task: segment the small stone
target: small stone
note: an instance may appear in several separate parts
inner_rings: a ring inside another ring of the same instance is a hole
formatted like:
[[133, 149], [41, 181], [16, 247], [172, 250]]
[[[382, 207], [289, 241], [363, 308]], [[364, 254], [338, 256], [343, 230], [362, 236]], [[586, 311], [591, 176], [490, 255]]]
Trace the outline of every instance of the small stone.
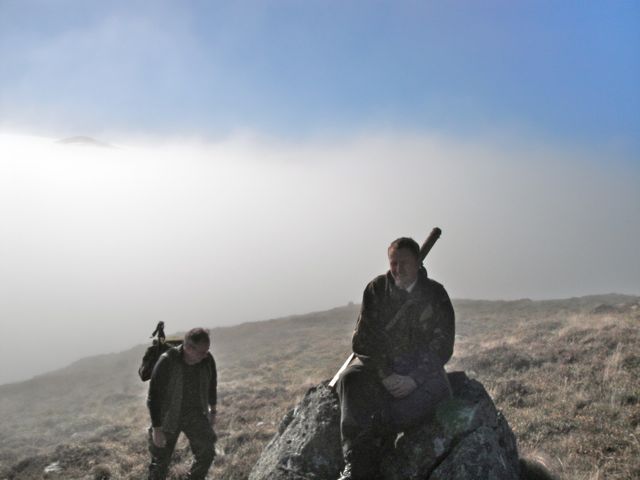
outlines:
[[59, 461], [57, 461], [50, 464], [44, 468], [44, 473], [48, 474], [51, 473], [60, 473], [62, 470], [62, 468]]

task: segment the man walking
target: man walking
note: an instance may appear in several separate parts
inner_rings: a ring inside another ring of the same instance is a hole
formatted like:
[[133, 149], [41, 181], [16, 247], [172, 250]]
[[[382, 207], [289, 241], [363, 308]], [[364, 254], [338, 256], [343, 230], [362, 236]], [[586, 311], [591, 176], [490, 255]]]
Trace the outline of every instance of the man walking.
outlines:
[[345, 468], [339, 480], [373, 480], [379, 475], [377, 460], [386, 442], [392, 441], [397, 433], [427, 418], [433, 413], [438, 402], [452, 395], [443, 366], [452, 356], [455, 332], [454, 311], [447, 293], [442, 285], [430, 279], [421, 264], [418, 244], [411, 238], [403, 237], [392, 242], [388, 249], [389, 271], [370, 282], [365, 289], [360, 313], [352, 339], [352, 348], [358, 359], [343, 372], [337, 384], [341, 410], [341, 431]]
[[217, 384], [216, 364], [209, 350], [210, 346], [209, 332], [201, 328], [195, 328], [186, 333], [183, 344], [164, 353], [155, 365], [150, 381], [147, 403], [150, 413], [152, 426], [149, 430], [149, 449], [151, 456], [148, 480], [165, 480], [173, 451], [180, 432], [184, 432], [189, 442], [194, 458], [188, 478], [192, 480], [204, 480], [214, 458], [216, 436], [213, 430], [216, 416]]

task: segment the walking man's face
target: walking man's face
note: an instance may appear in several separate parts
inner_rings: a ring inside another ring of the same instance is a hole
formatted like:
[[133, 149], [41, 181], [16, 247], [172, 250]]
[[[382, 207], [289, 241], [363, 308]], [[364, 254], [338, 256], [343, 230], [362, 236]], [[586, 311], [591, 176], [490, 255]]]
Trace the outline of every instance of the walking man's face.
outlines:
[[410, 286], [417, 278], [417, 274], [420, 266], [418, 259], [412, 251], [406, 248], [396, 249], [398, 248], [391, 248], [388, 252], [390, 268], [391, 274], [397, 286], [404, 289]]
[[203, 360], [207, 355], [210, 346], [209, 342], [194, 343], [187, 341], [184, 345], [184, 350], [183, 348], [185, 362], [189, 365], [193, 365]]

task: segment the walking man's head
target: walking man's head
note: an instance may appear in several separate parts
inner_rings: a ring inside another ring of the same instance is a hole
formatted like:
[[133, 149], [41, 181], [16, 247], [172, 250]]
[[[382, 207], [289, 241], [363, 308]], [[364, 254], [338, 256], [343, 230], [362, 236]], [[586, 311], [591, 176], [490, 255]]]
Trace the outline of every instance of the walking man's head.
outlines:
[[208, 354], [210, 346], [210, 337], [208, 331], [199, 327], [190, 330], [185, 334], [184, 341], [184, 360], [189, 365], [193, 365], [203, 360]]

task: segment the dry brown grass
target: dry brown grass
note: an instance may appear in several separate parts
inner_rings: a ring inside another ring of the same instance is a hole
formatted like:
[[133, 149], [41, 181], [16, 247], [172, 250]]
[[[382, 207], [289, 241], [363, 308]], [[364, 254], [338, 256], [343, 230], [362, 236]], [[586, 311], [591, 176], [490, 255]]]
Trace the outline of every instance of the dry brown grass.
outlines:
[[[456, 353], [454, 364], [473, 372], [487, 387], [516, 433], [521, 451], [527, 453], [545, 452], [557, 471], [566, 479], [640, 479], [640, 446], [639, 442], [640, 396], [638, 377], [640, 373], [640, 319], [638, 307], [626, 309], [615, 315], [602, 315], [583, 312], [566, 316], [536, 315], [514, 318], [514, 328], [521, 333], [506, 332], [505, 342], [501, 343], [502, 333], [488, 331], [467, 342], [464, 353]], [[556, 327], [549, 328], [550, 321]]]
[[[459, 339], [449, 369], [464, 369], [483, 382], [517, 434], [521, 452], [540, 458], [568, 480], [627, 479], [640, 478], [640, 389], [640, 309], [631, 307], [639, 298], [608, 296], [544, 302], [519, 301], [513, 302], [456, 301]], [[84, 360], [66, 369], [19, 384], [0, 386], [0, 479], [28, 480], [46, 478], [96, 480], [145, 478], [147, 461], [146, 440], [148, 417], [144, 403], [146, 386], [137, 379], [136, 370], [142, 351], [142, 346], [127, 352]], [[349, 338], [357, 313], [357, 305], [329, 311], [214, 330], [214, 349], [219, 368], [218, 454], [211, 476], [217, 479], [244, 480], [265, 445], [276, 431], [283, 415], [299, 400], [308, 387], [330, 377], [349, 351]], [[183, 439], [177, 446], [171, 480], [177, 480], [186, 470], [191, 457]], [[591, 313], [601, 303], [626, 305], [601, 313]], [[63, 472], [43, 475], [44, 468], [57, 461]]]

